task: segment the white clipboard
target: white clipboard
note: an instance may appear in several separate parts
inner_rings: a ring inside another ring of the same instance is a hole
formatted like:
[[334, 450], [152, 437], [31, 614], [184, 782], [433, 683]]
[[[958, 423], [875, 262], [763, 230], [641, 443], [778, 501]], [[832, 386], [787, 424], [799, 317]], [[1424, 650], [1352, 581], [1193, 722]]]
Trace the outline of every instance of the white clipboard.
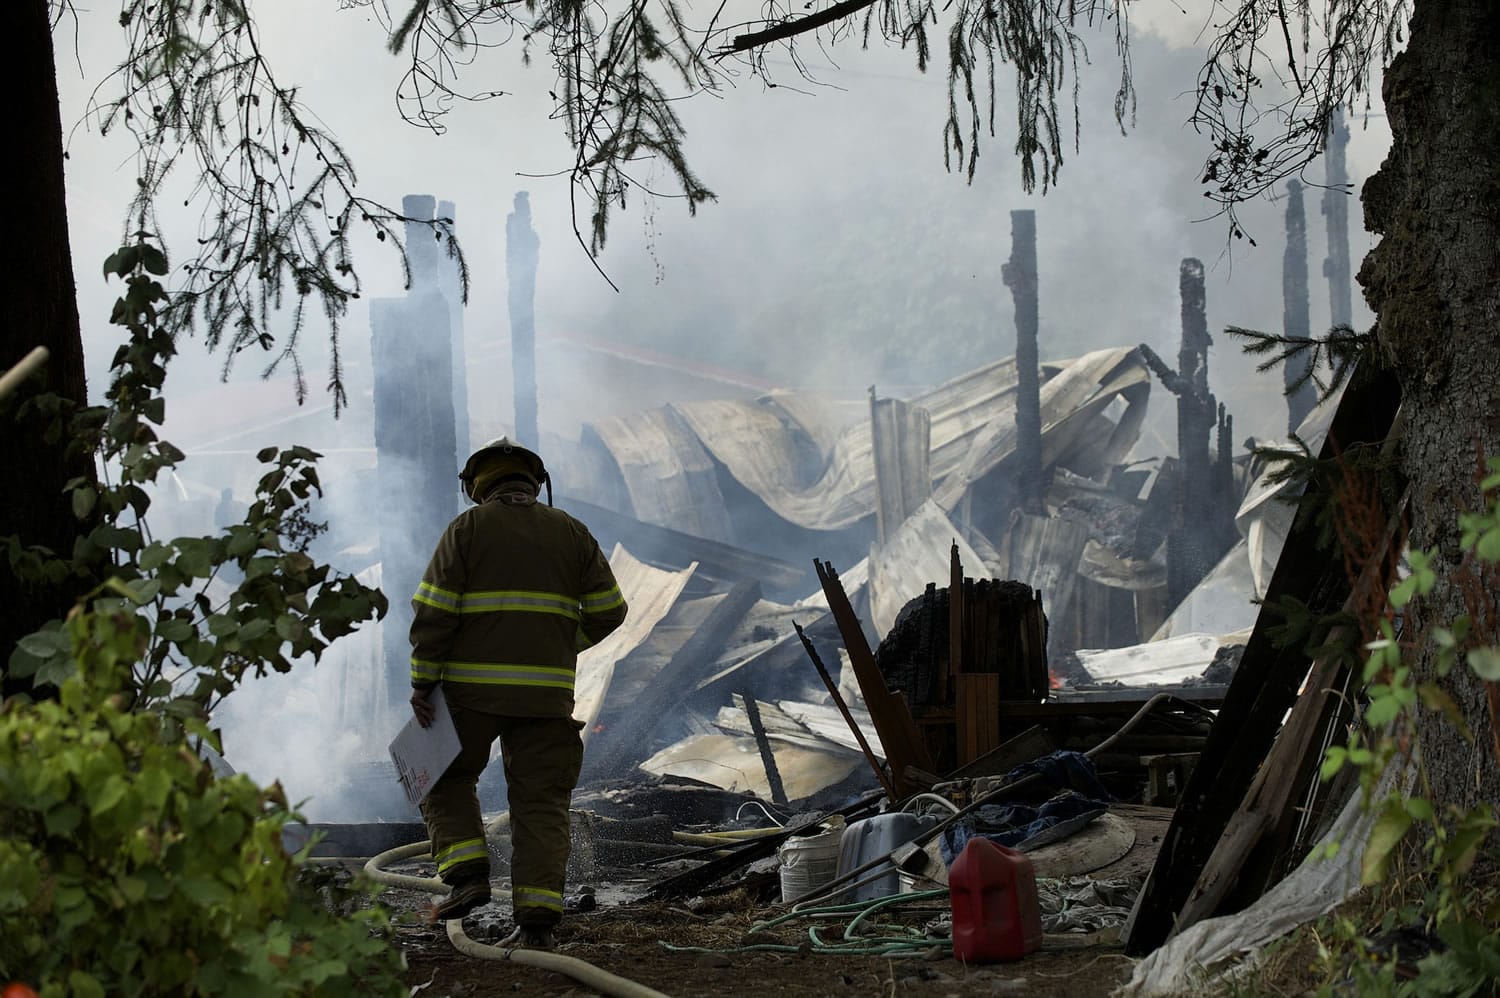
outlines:
[[424, 799], [432, 786], [459, 754], [460, 743], [440, 685], [432, 688], [427, 698], [434, 710], [434, 717], [430, 726], [424, 729], [414, 717], [407, 722], [389, 746], [389, 752], [395, 767], [398, 780], [409, 802], [415, 807]]

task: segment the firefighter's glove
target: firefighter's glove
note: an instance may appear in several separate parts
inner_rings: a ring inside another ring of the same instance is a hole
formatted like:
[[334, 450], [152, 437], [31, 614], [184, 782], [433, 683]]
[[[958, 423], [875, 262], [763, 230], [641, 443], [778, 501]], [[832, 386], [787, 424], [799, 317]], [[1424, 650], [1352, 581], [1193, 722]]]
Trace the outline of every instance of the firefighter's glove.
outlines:
[[435, 709], [429, 699], [430, 688], [424, 689], [414, 688], [409, 699], [414, 715], [421, 727], [425, 728], [430, 727], [435, 717]]

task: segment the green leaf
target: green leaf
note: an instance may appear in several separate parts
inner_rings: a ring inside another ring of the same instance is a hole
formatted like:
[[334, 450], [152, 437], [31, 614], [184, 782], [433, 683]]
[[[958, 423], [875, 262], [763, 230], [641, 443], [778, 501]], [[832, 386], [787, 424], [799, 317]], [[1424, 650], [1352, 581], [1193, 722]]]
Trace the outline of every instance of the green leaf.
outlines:
[[115, 807], [123, 798], [127, 789], [124, 780], [118, 776], [112, 775], [106, 779], [93, 795], [91, 806], [93, 813], [100, 814], [108, 811]]
[[75, 804], [64, 804], [48, 811], [45, 816], [45, 824], [49, 834], [66, 837], [77, 828], [83, 816], [83, 811]]
[[1489, 647], [1481, 647], [1470, 650], [1467, 655], [1467, 662], [1476, 675], [1490, 682], [1500, 682], [1500, 649]]
[[1366, 721], [1372, 728], [1382, 728], [1394, 720], [1400, 713], [1401, 705], [1394, 696], [1386, 695], [1372, 701], [1366, 713]]
[[104, 263], [103, 270], [104, 276], [114, 275], [124, 277], [134, 270], [139, 256], [139, 247], [134, 245], [122, 247], [109, 256]]
[[278, 448], [271, 446], [260, 449], [256, 455], [257, 460], [263, 463], [268, 463], [275, 459], [278, 453]]
[[166, 275], [169, 269], [167, 259], [161, 251], [155, 247], [148, 244], [142, 244], [140, 254], [141, 266], [149, 273], [160, 276]]
[[159, 541], [150, 544], [144, 548], [140, 555], [138, 563], [143, 572], [153, 571], [165, 563], [172, 555], [174, 549]]
[[177, 543], [181, 553], [176, 561], [176, 565], [186, 578], [207, 578], [214, 570], [212, 544], [207, 538], [180, 538]]
[[208, 619], [208, 632], [216, 637], [224, 637], [236, 633], [239, 628], [239, 623], [235, 618], [222, 614], [215, 614]]
[[207, 878], [198, 877], [194, 878], [185, 878], [178, 883], [178, 889], [189, 898], [201, 905], [221, 904], [229, 900], [231, 896], [230, 892], [224, 884]]
[[1477, 857], [1479, 849], [1496, 825], [1498, 820], [1478, 809], [1466, 814], [1455, 830], [1453, 836], [1444, 847], [1444, 857], [1459, 874], [1467, 873], [1472, 867]]
[[1342, 768], [1347, 758], [1347, 750], [1340, 746], [1332, 746], [1328, 748], [1320, 770], [1320, 779], [1325, 782], [1333, 778]]
[[83, 971], [73, 970], [69, 972], [68, 981], [71, 995], [75, 998], [105, 998], [106, 992], [104, 988], [94, 976]]
[[164, 640], [175, 643], [182, 642], [193, 636], [195, 632], [191, 621], [181, 616], [174, 616], [167, 618], [163, 618], [158, 621], [156, 629], [156, 634]]
[[45, 660], [71, 650], [71, 642], [67, 634], [60, 631], [38, 631], [24, 637], [18, 643], [18, 647], [29, 655]]
[[98, 497], [97, 491], [93, 487], [84, 486], [73, 490], [71, 502], [73, 513], [78, 520], [86, 520], [97, 505]]
[[1409, 830], [1412, 822], [1411, 815], [1403, 808], [1388, 806], [1373, 829], [1361, 863], [1361, 882], [1364, 887], [1382, 883], [1387, 877], [1391, 855]]
[[1412, 574], [1392, 588], [1389, 595], [1389, 601], [1392, 606], [1398, 608], [1404, 607], [1415, 596], [1419, 581], [1417, 575]]
[[1406, 800], [1405, 805], [1407, 813], [1414, 821], [1434, 821], [1435, 813], [1430, 802], [1424, 798], [1414, 797]]

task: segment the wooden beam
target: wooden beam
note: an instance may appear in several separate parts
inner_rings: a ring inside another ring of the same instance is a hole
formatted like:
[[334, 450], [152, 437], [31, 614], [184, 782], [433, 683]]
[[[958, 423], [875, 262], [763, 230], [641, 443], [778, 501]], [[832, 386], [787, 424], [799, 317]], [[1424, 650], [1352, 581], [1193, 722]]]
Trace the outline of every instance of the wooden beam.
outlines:
[[[1258, 898], [1280, 873], [1293, 833], [1296, 805], [1305, 798], [1321, 765], [1321, 747], [1346, 702], [1346, 692], [1355, 672], [1349, 657], [1335, 654], [1318, 660], [1272, 748], [1230, 824], [1230, 829], [1217, 845], [1177, 920], [1174, 935], [1203, 918], [1240, 911]], [[1352, 615], [1384, 596], [1393, 580], [1395, 561], [1390, 554], [1399, 552], [1405, 540], [1405, 508], [1410, 496], [1404, 496], [1388, 525], [1384, 541], [1365, 566], [1342, 610]], [[1351, 639], [1350, 626], [1335, 627], [1324, 644], [1339, 645]], [[1242, 835], [1230, 834], [1237, 828], [1249, 829]]]
[[[1270, 633], [1282, 623], [1279, 616], [1262, 610], [1198, 762], [1185, 788], [1170, 827], [1137, 904], [1125, 949], [1129, 955], [1145, 955], [1165, 942], [1217, 844], [1265, 758], [1309, 668], [1309, 659], [1300, 647], [1277, 648]], [[1301, 506], [1295, 517], [1263, 603], [1272, 607], [1289, 595], [1298, 598], [1315, 614], [1329, 614], [1342, 605], [1351, 588], [1340, 560], [1331, 558], [1317, 543], [1320, 530], [1311, 507]], [[1319, 457], [1332, 461], [1343, 449], [1382, 441], [1390, 430], [1399, 401], [1399, 385], [1390, 373], [1356, 370], [1339, 403]]]
[[966, 673], [957, 677], [956, 694], [958, 761], [959, 766], [967, 765], [999, 746], [999, 723], [1000, 675], [996, 673]]
[[815, 559], [814, 563], [833, 617], [838, 626], [867, 707], [883, 747], [886, 760], [895, 778], [897, 792], [906, 795], [904, 769], [910, 765], [929, 771], [936, 768], [904, 700], [888, 688], [838, 576], [831, 565]]
[[793, 625], [833, 702], [844, 718], [854, 735], [865, 757], [893, 804], [900, 799], [894, 784], [869, 745], [860, 727], [851, 714], [836, 684], [801, 625], [794, 621]]
[[748, 690], [735, 696], [742, 704], [751, 728], [761, 759], [773, 803], [784, 806], [789, 803], [779, 771], [760, 713], [759, 705]]

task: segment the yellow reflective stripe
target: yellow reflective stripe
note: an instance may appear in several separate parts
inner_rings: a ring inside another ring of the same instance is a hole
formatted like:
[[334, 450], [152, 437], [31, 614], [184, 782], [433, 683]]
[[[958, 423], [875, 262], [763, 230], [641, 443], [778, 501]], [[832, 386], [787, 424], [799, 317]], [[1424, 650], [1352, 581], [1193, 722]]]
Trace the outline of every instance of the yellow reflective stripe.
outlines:
[[586, 594], [582, 598], [581, 602], [585, 613], [600, 612], [620, 606], [624, 603], [622, 593], [617, 585], [607, 590]]
[[412, 597], [413, 601], [439, 609], [451, 612], [458, 612], [460, 603], [462, 598], [460, 594], [442, 588], [424, 581], [419, 584], [417, 591]]
[[470, 838], [458, 842], [438, 852], [434, 857], [440, 875], [458, 864], [489, 857], [484, 838]]
[[443, 677], [445, 681], [483, 685], [528, 686], [565, 689], [572, 691], [574, 687], [575, 671], [569, 668], [502, 663], [461, 663], [449, 662], [444, 665]]
[[512, 891], [513, 906], [518, 908], [525, 906], [546, 908], [560, 913], [563, 909], [563, 900], [561, 892], [535, 887], [516, 885]]
[[577, 600], [562, 594], [543, 592], [501, 590], [466, 593], [461, 596], [458, 608], [459, 613], [502, 612], [504, 611], [550, 613], [576, 620], [580, 617]]
[[441, 680], [443, 675], [443, 663], [428, 661], [411, 658], [411, 678], [419, 682], [424, 682]]

